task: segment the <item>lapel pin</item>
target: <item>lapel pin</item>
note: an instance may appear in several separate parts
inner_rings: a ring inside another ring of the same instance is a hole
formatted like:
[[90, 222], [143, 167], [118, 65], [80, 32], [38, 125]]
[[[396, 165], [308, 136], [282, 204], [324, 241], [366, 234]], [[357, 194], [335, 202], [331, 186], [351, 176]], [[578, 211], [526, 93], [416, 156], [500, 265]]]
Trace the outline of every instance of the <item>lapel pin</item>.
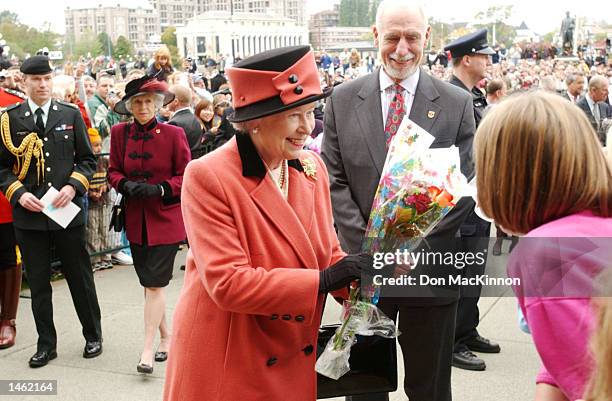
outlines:
[[427, 117], [430, 119], [433, 119], [435, 116], [435, 112], [433, 111], [428, 111]]
[[155, 132], [158, 134], [160, 133], [160, 129], [158, 127], [158, 130], [157, 128]]
[[53, 105], [53, 110], [57, 111], [58, 109], [57, 105]]
[[30, 116], [30, 112], [28, 111], [26, 111], [25, 114], [26, 117], [29, 117]]

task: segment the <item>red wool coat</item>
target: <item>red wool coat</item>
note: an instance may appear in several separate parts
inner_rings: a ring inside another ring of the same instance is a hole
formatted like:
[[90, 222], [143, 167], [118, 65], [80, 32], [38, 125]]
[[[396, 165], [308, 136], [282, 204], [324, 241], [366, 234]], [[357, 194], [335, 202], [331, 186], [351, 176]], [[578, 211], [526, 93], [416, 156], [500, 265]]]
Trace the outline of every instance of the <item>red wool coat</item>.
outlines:
[[221, 148], [191, 163], [186, 170], [182, 196], [183, 210], [190, 247], [187, 259], [184, 284], [174, 313], [173, 330], [164, 391], [164, 401], [312, 401], [316, 399], [316, 340], [325, 297], [318, 293], [319, 272], [344, 257], [333, 226], [327, 171], [321, 159], [311, 151], [303, 153], [316, 169], [316, 180], [309, 178], [298, 160], [290, 161], [288, 199], [284, 199], [265, 169], [249, 138], [239, 134]]
[[181, 211], [180, 196], [184, 170], [190, 159], [190, 151], [183, 128], [177, 127], [153, 121], [143, 128], [135, 123], [131, 123], [127, 144], [124, 148], [126, 123], [115, 124], [111, 129], [111, 147], [108, 179], [112, 187], [119, 190], [122, 180], [160, 184], [164, 187], [164, 197], [146, 198], [140, 199], [128, 197], [126, 205], [126, 238], [132, 243], [143, 245], [142, 236], [143, 225], [146, 221], [147, 245], [173, 244], [184, 240], [186, 236]]

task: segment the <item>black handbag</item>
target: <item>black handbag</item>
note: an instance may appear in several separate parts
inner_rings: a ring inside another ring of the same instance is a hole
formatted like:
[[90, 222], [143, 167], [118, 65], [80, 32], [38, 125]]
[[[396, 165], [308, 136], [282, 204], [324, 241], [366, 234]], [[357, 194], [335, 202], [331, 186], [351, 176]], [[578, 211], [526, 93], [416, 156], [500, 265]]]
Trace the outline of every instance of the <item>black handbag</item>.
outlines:
[[[335, 380], [317, 373], [317, 399], [321, 399], [345, 396], [376, 393], [393, 392], [397, 390], [398, 381], [396, 339], [377, 336], [364, 336], [356, 335], [357, 341], [352, 347], [349, 360], [350, 371], [340, 378]], [[317, 359], [320, 355], [340, 324], [322, 326], [319, 330], [317, 345]]]
[[120, 201], [115, 203], [112, 208], [111, 217], [109, 227], [109, 231], [113, 230], [116, 232], [122, 232], [125, 228], [125, 197], [120, 194], [121, 198]]
[[[125, 228], [125, 209], [126, 203], [125, 199], [126, 197], [120, 194], [120, 200], [113, 205], [111, 213], [111, 217], [109, 227], [109, 231], [113, 230], [116, 232], [122, 232]], [[130, 127], [129, 123], [125, 125], [124, 135], [123, 154], [120, 160], [124, 160], [126, 148], [127, 146], [128, 134]]]

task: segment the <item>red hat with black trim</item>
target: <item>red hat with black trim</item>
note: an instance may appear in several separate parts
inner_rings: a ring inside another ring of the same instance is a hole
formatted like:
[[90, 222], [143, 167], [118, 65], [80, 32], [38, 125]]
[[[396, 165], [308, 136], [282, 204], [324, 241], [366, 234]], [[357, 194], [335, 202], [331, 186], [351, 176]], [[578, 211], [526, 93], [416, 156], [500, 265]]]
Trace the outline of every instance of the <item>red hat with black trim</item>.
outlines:
[[159, 80], [152, 76], [148, 76], [146, 75], [142, 77], [131, 81], [126, 85], [125, 92], [125, 96], [114, 106], [113, 110], [119, 114], [128, 115], [132, 114], [127, 110], [126, 104], [127, 100], [134, 96], [146, 93], [157, 93], [164, 96], [164, 100], [163, 102], [164, 106], [174, 100], [175, 95], [169, 91], [167, 83]]
[[313, 53], [310, 46], [295, 46], [275, 49], [257, 54], [244, 60], [225, 70], [232, 92], [232, 97], [234, 112], [227, 118], [232, 122], [242, 122], [276, 114], [303, 105], [310, 103], [328, 96], [332, 93], [333, 88], [321, 89], [320, 79]]

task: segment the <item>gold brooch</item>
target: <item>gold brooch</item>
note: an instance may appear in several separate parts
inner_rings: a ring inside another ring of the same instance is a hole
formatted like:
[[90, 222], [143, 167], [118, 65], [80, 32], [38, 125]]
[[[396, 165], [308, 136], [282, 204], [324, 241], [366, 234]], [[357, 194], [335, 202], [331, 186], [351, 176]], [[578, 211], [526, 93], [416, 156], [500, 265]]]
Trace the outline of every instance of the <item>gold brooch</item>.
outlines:
[[300, 160], [302, 166], [305, 174], [308, 178], [314, 181], [317, 181], [316, 172], [316, 165], [314, 161], [310, 158], [306, 158]]

